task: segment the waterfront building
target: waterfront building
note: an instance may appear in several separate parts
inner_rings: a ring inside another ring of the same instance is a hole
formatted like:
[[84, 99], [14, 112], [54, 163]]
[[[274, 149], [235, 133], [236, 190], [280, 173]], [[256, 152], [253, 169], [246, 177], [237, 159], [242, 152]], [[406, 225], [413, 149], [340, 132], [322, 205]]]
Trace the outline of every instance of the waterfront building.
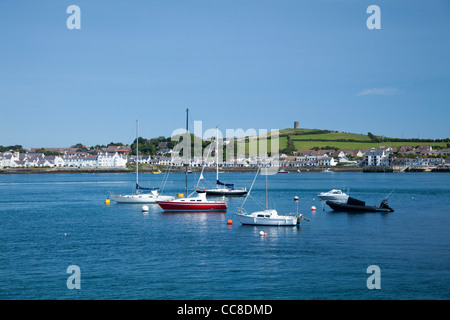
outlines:
[[317, 158], [319, 167], [320, 166], [325, 166], [327, 167], [332, 166], [336, 166], [337, 163], [336, 163], [334, 158], [333, 157], [325, 156], [320, 156], [318, 157]]
[[373, 148], [368, 151], [365, 154], [366, 157], [365, 164], [369, 166], [377, 166], [386, 165], [386, 159], [387, 157], [385, 153], [384, 149], [375, 149]]

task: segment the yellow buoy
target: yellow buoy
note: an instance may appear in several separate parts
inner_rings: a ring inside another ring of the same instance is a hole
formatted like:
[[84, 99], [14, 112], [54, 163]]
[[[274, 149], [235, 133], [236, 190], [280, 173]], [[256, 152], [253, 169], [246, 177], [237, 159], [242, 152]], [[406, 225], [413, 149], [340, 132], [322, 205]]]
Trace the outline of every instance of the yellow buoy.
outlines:
[[181, 198], [185, 196], [184, 195], [183, 193], [179, 193], [178, 192], [177, 197]]
[[109, 205], [110, 203], [110, 199], [106, 199], [105, 202], [106, 205]]

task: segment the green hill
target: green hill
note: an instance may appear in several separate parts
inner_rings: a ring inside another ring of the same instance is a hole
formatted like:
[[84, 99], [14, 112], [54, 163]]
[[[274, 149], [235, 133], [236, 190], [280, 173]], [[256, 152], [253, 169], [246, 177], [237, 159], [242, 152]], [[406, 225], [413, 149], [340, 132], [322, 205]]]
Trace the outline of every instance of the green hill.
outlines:
[[[359, 134], [317, 129], [310, 129], [301, 128], [297, 129], [284, 129], [279, 131], [279, 149], [285, 153], [291, 153], [296, 150], [325, 149], [365, 149], [376, 148], [382, 146], [388, 146], [399, 147], [403, 145], [415, 146], [424, 144], [431, 145], [435, 148], [445, 148], [450, 147], [450, 139], [404, 139], [376, 136], [370, 133], [366, 134]], [[270, 141], [268, 143], [268, 150], [270, 153]], [[271, 134], [267, 135], [270, 140]], [[249, 137], [251, 139], [257, 137]], [[264, 138], [262, 136], [258, 138]]]

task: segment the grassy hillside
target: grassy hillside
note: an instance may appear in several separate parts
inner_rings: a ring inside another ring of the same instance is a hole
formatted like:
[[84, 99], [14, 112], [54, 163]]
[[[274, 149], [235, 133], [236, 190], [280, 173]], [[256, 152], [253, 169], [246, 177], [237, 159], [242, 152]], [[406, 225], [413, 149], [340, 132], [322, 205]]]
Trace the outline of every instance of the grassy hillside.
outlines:
[[[333, 131], [316, 129], [302, 129], [284, 129], [279, 131], [279, 149], [283, 150], [287, 148], [293, 150], [308, 150], [313, 148], [317, 148], [321, 149], [330, 147], [340, 149], [363, 149], [376, 148], [382, 146], [391, 146], [398, 147], [404, 145], [408, 145], [415, 146], [424, 144], [444, 148], [448, 147], [449, 141], [435, 140], [403, 139], [374, 136], [370, 137], [369, 135]], [[268, 134], [269, 138], [268, 145], [268, 150], [270, 153], [270, 134]], [[248, 142], [246, 142], [246, 150], [248, 150]], [[288, 143], [292, 145], [288, 148]], [[251, 139], [257, 137], [251, 137]]]

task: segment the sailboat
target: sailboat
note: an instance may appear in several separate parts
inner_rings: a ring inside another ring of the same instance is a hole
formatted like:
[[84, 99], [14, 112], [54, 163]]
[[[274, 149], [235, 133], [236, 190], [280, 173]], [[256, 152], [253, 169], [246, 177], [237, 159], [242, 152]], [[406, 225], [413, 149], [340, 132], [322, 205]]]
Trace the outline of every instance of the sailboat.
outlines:
[[[182, 196], [172, 200], [165, 200], [157, 201], [158, 205], [165, 211], [190, 212], [222, 211], [227, 210], [227, 204], [223, 201], [213, 201], [206, 198], [206, 191], [197, 190], [198, 197], [190, 196], [184, 197]], [[185, 190], [186, 196], [188, 193], [188, 161], [187, 144], [189, 140], [186, 137], [186, 147], [184, 151], [186, 155], [186, 161], [185, 168], [186, 166], [185, 177]], [[186, 135], [190, 134], [189, 133], [188, 128], [188, 115], [189, 109], [186, 109]]]
[[216, 157], [216, 187], [214, 188], [202, 190], [200, 189], [196, 192], [202, 191], [206, 192], [206, 195], [215, 196], [242, 196], [248, 193], [245, 187], [238, 189], [234, 189], [234, 184], [230, 184], [224, 183], [219, 180], [219, 174], [218, 157], [219, 151], [218, 153], [219, 148], [218, 137], [218, 127], [216, 127], [216, 147], [215, 151]]
[[[265, 210], [258, 211], [254, 212], [248, 214], [244, 212], [243, 207], [247, 198], [251, 191], [251, 187], [247, 196], [242, 205], [235, 214], [243, 225], [249, 225], [272, 226], [295, 226], [300, 224], [302, 219], [309, 221], [309, 219], [305, 218], [302, 214], [298, 214], [279, 215], [277, 210], [271, 209], [268, 208], [268, 199], [267, 176], [267, 166], [266, 168], [265, 176], [266, 194], [266, 206]], [[259, 168], [253, 181], [252, 186], [255, 181], [259, 171]]]
[[[138, 131], [139, 123], [136, 119], [136, 179], [136, 183], [135, 194], [125, 195], [116, 195], [112, 193], [110, 194], [109, 198], [119, 203], [144, 203], [149, 204], [156, 203], [157, 200], [163, 200], [167, 201], [175, 198], [171, 196], [164, 196], [159, 194], [159, 188], [151, 187], [152, 188], [141, 187], [139, 184], [139, 154]], [[150, 193], [144, 193], [140, 191], [150, 191]]]

